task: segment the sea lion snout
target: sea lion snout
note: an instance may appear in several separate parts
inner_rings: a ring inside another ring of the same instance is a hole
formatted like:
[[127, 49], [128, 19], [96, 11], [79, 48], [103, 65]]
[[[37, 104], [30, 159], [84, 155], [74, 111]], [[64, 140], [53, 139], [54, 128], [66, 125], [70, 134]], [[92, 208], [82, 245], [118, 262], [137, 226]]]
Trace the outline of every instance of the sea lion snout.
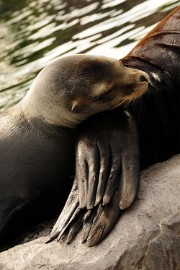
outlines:
[[125, 103], [129, 103], [130, 101], [140, 97], [143, 94], [147, 91], [150, 83], [150, 79], [148, 74], [143, 71], [137, 69], [125, 67], [119, 60], [119, 62], [114, 64], [113, 85], [111, 93], [112, 94], [108, 96], [112, 99], [112, 104], [116, 107], [120, 105]]
[[[123, 66], [124, 68], [124, 80], [126, 80], [126, 84], [128, 79], [129, 81], [129, 83], [134, 84], [132, 83], [136, 84], [141, 83], [139, 84], [144, 83], [148, 84], [150, 83], [150, 79], [148, 74], [145, 72], [137, 69], [131, 68], [130, 68]], [[120, 67], [122, 68], [122, 64]]]
[[148, 90], [149, 86], [150, 84], [151, 86], [151, 82], [148, 74], [143, 71], [137, 70], [134, 71], [139, 73], [137, 74], [136, 75], [136, 82], [132, 90], [132, 92], [129, 96], [127, 101], [129, 102], [136, 99], [140, 97]]
[[[148, 74], [143, 71], [135, 69], [125, 68], [128, 70], [127, 75], [128, 76], [125, 76], [126, 84], [128, 81], [128, 84], [134, 85], [134, 88], [132, 92], [136, 92], [137, 97], [145, 92], [148, 88], [149, 84], [151, 84], [150, 79]], [[140, 91], [141, 89], [141, 93]]]

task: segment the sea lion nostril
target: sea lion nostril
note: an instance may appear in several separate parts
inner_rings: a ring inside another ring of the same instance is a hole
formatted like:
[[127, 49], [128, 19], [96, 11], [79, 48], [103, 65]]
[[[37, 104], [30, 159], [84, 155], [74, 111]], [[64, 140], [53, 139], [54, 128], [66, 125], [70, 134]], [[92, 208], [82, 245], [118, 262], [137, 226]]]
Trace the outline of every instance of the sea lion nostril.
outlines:
[[143, 75], [139, 75], [141, 76], [139, 78], [140, 82], [145, 82], [143, 81], [148, 82], [147, 78]]

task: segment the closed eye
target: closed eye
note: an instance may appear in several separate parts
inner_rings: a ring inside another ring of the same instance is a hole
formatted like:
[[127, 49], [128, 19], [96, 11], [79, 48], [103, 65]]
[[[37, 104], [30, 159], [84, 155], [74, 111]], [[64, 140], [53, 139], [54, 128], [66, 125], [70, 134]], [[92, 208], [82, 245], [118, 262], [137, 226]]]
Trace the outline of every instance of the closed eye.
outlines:
[[97, 96], [92, 99], [95, 100], [104, 100], [102, 99], [106, 98], [107, 95], [111, 93], [114, 89], [115, 88], [111, 88], [106, 92], [104, 92]]

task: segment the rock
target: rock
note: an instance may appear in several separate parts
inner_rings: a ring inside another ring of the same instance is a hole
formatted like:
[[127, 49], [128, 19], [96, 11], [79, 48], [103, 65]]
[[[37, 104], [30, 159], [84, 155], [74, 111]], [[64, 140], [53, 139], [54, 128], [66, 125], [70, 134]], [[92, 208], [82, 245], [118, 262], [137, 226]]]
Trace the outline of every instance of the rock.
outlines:
[[45, 244], [46, 237], [42, 237], [27, 243], [16, 246], [6, 251], [0, 253], [0, 270], [6, 270], [39, 269], [44, 270], [48, 269], [55, 270], [83, 270], [87, 269], [96, 270], [161, 270], [180, 269], [180, 155], [174, 157], [168, 161], [153, 166], [142, 172], [140, 188], [138, 199], [130, 209], [124, 212], [115, 228], [111, 233], [102, 243], [95, 247], [89, 248], [80, 242], [81, 236], [81, 232], [70, 246], [56, 241], [49, 244]]

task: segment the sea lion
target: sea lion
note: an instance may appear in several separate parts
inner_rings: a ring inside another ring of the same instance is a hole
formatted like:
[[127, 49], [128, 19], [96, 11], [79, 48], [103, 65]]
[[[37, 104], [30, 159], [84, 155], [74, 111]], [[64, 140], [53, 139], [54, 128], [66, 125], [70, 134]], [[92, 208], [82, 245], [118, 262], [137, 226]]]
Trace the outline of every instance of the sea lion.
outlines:
[[[128, 55], [121, 60], [124, 65], [131, 68], [135, 68], [144, 71], [149, 75], [151, 82], [147, 92], [138, 99], [129, 104], [126, 108], [131, 114], [135, 121], [129, 121], [130, 116], [124, 117], [124, 124], [117, 120], [122, 118], [122, 111], [118, 109], [104, 115], [93, 117], [93, 121], [89, 120], [86, 124], [83, 134], [79, 137], [78, 147], [76, 157], [76, 179], [78, 186], [79, 197], [85, 200], [77, 204], [77, 187], [75, 181], [73, 192], [70, 196], [64, 209], [68, 218], [68, 222], [60, 216], [52, 231], [49, 241], [57, 237], [59, 238], [69, 231], [67, 242], [70, 242], [77, 233], [77, 224], [82, 225], [83, 222], [84, 232], [83, 241], [87, 241], [87, 246], [92, 246], [102, 241], [114, 226], [119, 216], [121, 210], [128, 208], [134, 202], [134, 197], [137, 193], [138, 186], [137, 182], [139, 178], [135, 172], [138, 168], [135, 156], [134, 148], [129, 147], [123, 135], [125, 130], [126, 137], [131, 137], [133, 133], [139, 137], [140, 147], [140, 161], [141, 169], [171, 157], [172, 155], [180, 152], [180, 82], [179, 78], [180, 70], [180, 7], [178, 7], [157, 25], [146, 37], [142, 39]], [[97, 175], [95, 188], [87, 185], [88, 189], [81, 188], [86, 183], [95, 175]], [[72, 198], [77, 205], [72, 213], [68, 210], [73, 205], [69, 202]], [[108, 161], [108, 156], [113, 156], [119, 164], [119, 169], [118, 171], [116, 162]], [[95, 205], [91, 211], [85, 209], [90, 206]], [[85, 207], [82, 210], [76, 211], [81, 205]], [[85, 162], [86, 160], [86, 166], [80, 166]], [[114, 181], [112, 181], [111, 175], [112, 171]], [[133, 141], [137, 144], [137, 139]], [[81, 174], [85, 177], [80, 178]], [[109, 121], [111, 125], [107, 124]]]
[[86, 55], [75, 55], [58, 59], [43, 69], [34, 81], [29, 91], [23, 100], [18, 104], [9, 110], [1, 114], [0, 119], [0, 147], [1, 151], [0, 164], [0, 246], [7, 241], [8, 237], [12, 240], [12, 235], [23, 229], [27, 225], [34, 223], [54, 210], [62, 207], [70, 189], [71, 182], [70, 177], [73, 173], [75, 142], [78, 132], [76, 128], [80, 123], [92, 115], [102, 111], [112, 109], [122, 103], [140, 95], [147, 89], [149, 78], [145, 72], [126, 68], [117, 60], [105, 57]]

